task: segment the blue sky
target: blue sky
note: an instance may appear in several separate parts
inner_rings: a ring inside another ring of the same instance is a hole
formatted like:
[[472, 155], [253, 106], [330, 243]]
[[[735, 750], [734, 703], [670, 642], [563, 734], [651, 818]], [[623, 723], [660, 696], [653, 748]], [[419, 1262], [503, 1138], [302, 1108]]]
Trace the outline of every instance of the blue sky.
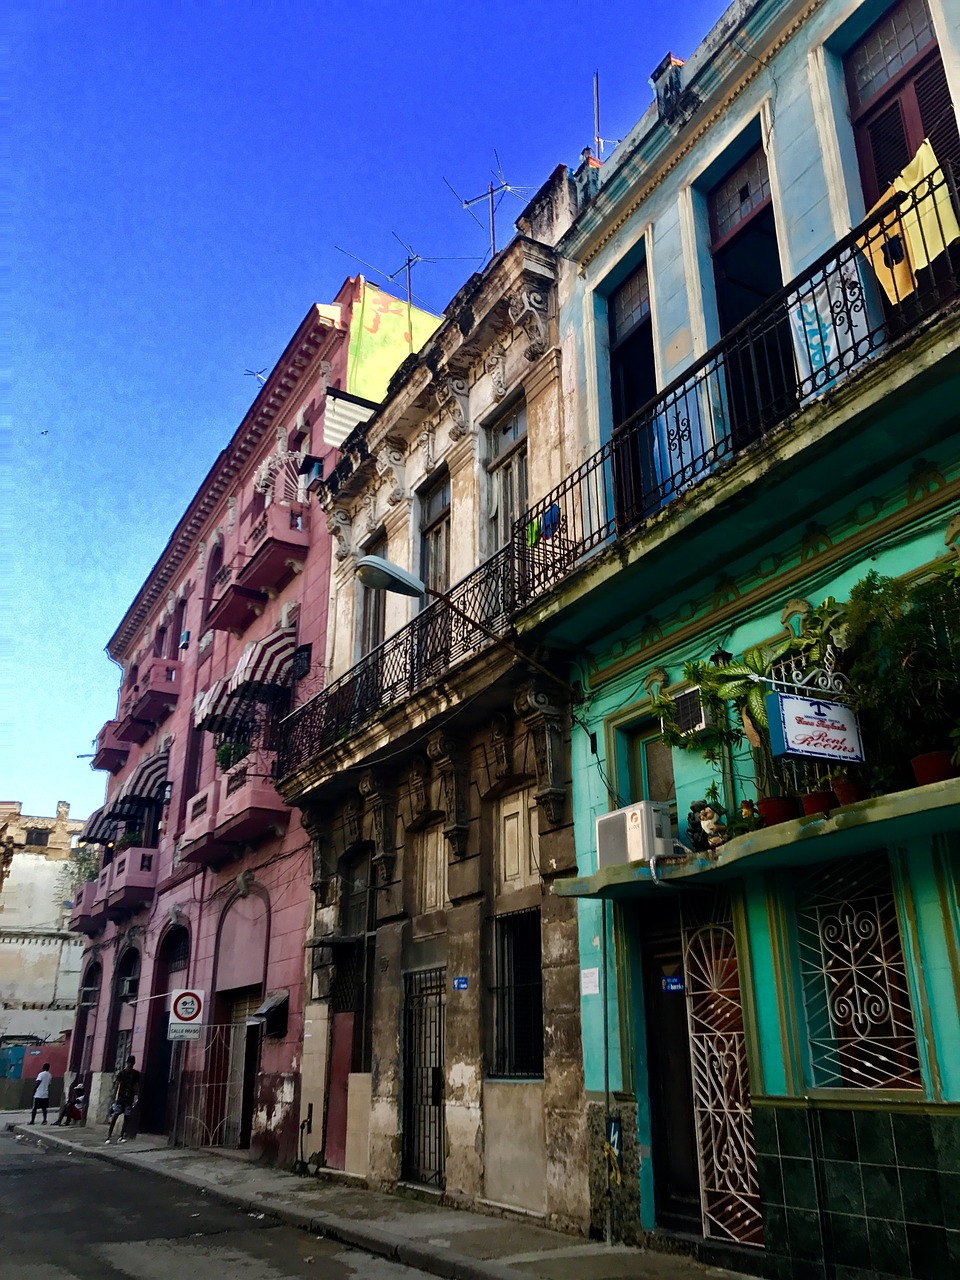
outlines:
[[[486, 189], [497, 152], [508, 181], [536, 189], [560, 161], [573, 166], [592, 137], [592, 75], [600, 70], [603, 134], [624, 135], [651, 101], [649, 74], [668, 51], [687, 57], [723, 10], [715, 3], [514, 3], [328, 4], [128, 0], [112, 3], [15, 1], [12, 22], [12, 212], [10, 382], [4, 571], [9, 581], [2, 630], [3, 718], [0, 724], [0, 798], [22, 800], [25, 812], [50, 813], [60, 798], [81, 818], [102, 801], [105, 777], [79, 758], [116, 707], [117, 672], [104, 647], [194, 491], [253, 398], [255, 383], [243, 370], [271, 367], [313, 301], [330, 301], [344, 277], [361, 269], [338, 245], [390, 273], [404, 261], [394, 231], [423, 256], [482, 258], [487, 234], [459, 207], [444, 178], [466, 197]], [[413, 287], [425, 306], [440, 311], [475, 265], [468, 260], [416, 266]], [[500, 243], [523, 204], [507, 195], [500, 209]]]

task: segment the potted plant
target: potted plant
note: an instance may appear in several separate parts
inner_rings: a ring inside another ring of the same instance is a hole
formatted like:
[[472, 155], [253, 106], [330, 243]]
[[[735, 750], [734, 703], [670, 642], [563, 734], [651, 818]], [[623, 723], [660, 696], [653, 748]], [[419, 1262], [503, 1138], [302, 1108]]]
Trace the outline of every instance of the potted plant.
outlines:
[[224, 742], [217, 747], [215, 755], [217, 765], [222, 772], [227, 771], [246, 757], [250, 751], [249, 744], [240, 742]]
[[949, 743], [952, 729], [960, 722], [960, 583], [955, 573], [939, 573], [916, 584], [871, 572], [853, 587], [847, 607], [846, 627], [852, 660], [849, 671], [854, 706], [869, 734], [903, 761], [909, 761], [918, 786], [957, 774]]
[[140, 830], [135, 829], [126, 831], [116, 840], [114, 848], [116, 854], [132, 847], [138, 847], [142, 845], [142, 834]]
[[843, 764], [835, 767], [830, 773], [829, 778], [832, 789], [839, 806], [843, 807], [866, 798], [867, 792], [861, 780], [859, 771], [855, 765], [847, 765]]

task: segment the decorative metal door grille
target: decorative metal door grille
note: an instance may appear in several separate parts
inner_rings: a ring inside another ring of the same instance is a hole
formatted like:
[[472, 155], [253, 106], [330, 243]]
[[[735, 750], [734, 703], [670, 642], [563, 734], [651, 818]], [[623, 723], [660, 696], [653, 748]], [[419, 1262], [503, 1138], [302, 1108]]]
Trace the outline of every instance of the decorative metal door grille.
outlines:
[[404, 1116], [402, 1150], [402, 1177], [415, 1182], [444, 1186], [444, 1033], [445, 969], [440, 968], [405, 975], [404, 1050]]
[[248, 1030], [247, 1019], [260, 1002], [258, 997], [251, 997], [242, 1005], [238, 1000], [231, 1011], [235, 1020], [227, 1024], [208, 1024], [203, 1029], [203, 1055], [192, 1053], [181, 1058], [179, 1076], [176, 1087], [176, 1109], [172, 1137], [173, 1144], [191, 1148], [212, 1146], [235, 1147], [239, 1145], [242, 1123], [245, 1053]]
[[687, 903], [683, 913], [684, 967], [700, 1174], [703, 1235], [762, 1247], [763, 1235], [755, 1144], [747, 1072], [743, 1016], [736, 947], [728, 898], [725, 894]]
[[816, 1086], [861, 1089], [923, 1089], [913, 1015], [894, 896], [886, 855], [879, 853], [869, 858], [821, 867], [799, 878], [797, 889], [797, 924], [813, 1082]]

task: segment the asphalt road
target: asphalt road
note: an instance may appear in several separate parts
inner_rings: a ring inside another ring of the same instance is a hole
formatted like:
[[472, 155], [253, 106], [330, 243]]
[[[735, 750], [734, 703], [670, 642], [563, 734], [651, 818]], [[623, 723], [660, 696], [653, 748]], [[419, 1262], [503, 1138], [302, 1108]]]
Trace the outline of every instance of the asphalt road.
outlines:
[[311, 1234], [218, 1202], [164, 1178], [75, 1154], [37, 1148], [34, 1143], [0, 1131], [0, 1280], [291, 1280], [305, 1276], [318, 1280], [423, 1280], [423, 1273], [320, 1239]]

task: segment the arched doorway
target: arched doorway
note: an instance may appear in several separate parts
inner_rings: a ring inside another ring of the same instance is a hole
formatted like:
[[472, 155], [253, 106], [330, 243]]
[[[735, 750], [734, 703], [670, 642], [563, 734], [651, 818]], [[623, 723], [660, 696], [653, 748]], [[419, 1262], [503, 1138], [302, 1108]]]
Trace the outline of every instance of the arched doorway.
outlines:
[[139, 948], [129, 945], [118, 960], [113, 979], [110, 1026], [102, 1068], [108, 1073], [120, 1071], [132, 1050], [132, 1042], [135, 1019], [141, 960]]
[[149, 1029], [145, 1056], [141, 1126], [146, 1132], [166, 1133], [175, 1115], [175, 1089], [183, 1048], [181, 1043], [174, 1044], [168, 1039], [169, 999], [161, 998], [167, 993], [185, 984], [190, 948], [189, 932], [183, 925], [173, 925], [164, 935], [159, 946], [154, 973], [154, 982], [148, 1024]]

